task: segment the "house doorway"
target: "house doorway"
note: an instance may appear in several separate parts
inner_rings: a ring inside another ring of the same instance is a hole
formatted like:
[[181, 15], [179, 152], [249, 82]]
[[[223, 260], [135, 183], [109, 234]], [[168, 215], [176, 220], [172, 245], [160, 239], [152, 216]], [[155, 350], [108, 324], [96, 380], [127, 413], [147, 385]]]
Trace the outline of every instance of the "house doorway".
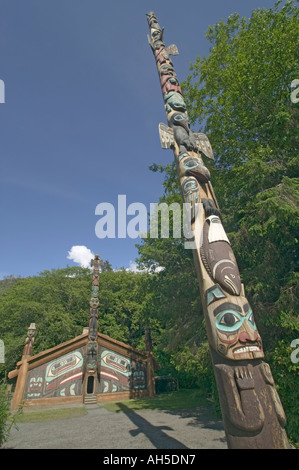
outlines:
[[93, 394], [94, 392], [94, 376], [89, 376], [87, 382], [87, 394]]

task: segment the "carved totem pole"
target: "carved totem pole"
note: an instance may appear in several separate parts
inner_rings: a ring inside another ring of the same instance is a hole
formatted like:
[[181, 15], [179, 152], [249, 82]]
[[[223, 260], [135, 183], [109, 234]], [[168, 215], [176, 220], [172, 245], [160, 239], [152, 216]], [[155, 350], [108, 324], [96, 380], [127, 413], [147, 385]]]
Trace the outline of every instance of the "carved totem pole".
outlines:
[[187, 110], [170, 56], [179, 54], [175, 45], [167, 47], [163, 41], [163, 32], [154, 13], [150, 11], [147, 15], [150, 32], [149, 42], [155, 58], [162, 90], [168, 125], [160, 124], [159, 129], [162, 147], [173, 149], [184, 204], [189, 202], [191, 209], [191, 227], [194, 238], [193, 254], [198, 278], [213, 366], [218, 390], [227, 442], [229, 448], [290, 448], [284, 428], [286, 419], [274, 382], [269, 365], [262, 360], [264, 356], [261, 338], [255, 323], [252, 310], [246, 298], [235, 257], [221, 220], [220, 210], [210, 180], [210, 173], [202, 159], [201, 154], [208, 158], [215, 158], [207, 136], [201, 133], [195, 134], [190, 130]]
[[36, 330], [35, 323], [31, 323], [28, 329], [27, 335], [23, 351], [23, 357], [26, 356], [31, 356], [34, 342], [34, 338]]
[[96, 389], [97, 379], [100, 374], [98, 356], [98, 342], [97, 338], [98, 330], [98, 309], [99, 301], [98, 297], [99, 291], [99, 279], [100, 267], [103, 263], [98, 254], [91, 262], [91, 266], [93, 266], [93, 275], [91, 291], [89, 326], [89, 330], [85, 365], [84, 376], [85, 388], [90, 395], [96, 393]]
[[152, 345], [151, 330], [149, 326], [147, 325], [145, 328], [145, 344], [146, 352], [148, 353], [152, 353]]
[[34, 338], [36, 331], [35, 323], [31, 323], [28, 329], [27, 336], [25, 340], [22, 357], [19, 367], [18, 375], [12, 402], [11, 406], [11, 410], [15, 410], [21, 407], [22, 405], [27, 378], [29, 368], [28, 361], [31, 355], [34, 342]]

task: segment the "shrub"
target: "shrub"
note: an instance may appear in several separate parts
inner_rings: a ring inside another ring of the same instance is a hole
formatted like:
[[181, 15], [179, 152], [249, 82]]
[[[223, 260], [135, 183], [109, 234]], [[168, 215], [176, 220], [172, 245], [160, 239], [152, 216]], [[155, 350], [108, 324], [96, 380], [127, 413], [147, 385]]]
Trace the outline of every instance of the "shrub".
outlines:
[[5, 380], [0, 381], [0, 448], [6, 440], [7, 442], [10, 432], [13, 425], [15, 426], [15, 417], [10, 411], [11, 394], [8, 390], [7, 384]]

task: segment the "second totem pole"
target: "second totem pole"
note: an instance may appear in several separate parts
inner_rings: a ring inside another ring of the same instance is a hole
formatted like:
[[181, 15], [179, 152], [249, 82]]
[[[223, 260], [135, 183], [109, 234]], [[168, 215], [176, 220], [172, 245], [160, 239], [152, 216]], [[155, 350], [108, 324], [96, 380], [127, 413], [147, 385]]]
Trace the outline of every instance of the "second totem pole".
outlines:
[[214, 158], [210, 142], [205, 134], [196, 134], [191, 131], [185, 102], [174, 69], [170, 56], [178, 53], [175, 45], [166, 47], [163, 37], [163, 32], [154, 13], [150, 11], [147, 15], [150, 31], [149, 42], [155, 58], [167, 117], [168, 125], [160, 124], [159, 129], [162, 147], [173, 149], [184, 204], [189, 202], [191, 217], [191, 228], [194, 238], [193, 254], [198, 278], [213, 366], [215, 375], [228, 447], [235, 449], [255, 449], [259, 448], [276, 449], [290, 448], [284, 427], [286, 419], [269, 366], [264, 360], [262, 341], [256, 326], [252, 310], [246, 297], [235, 257], [222, 223], [219, 207], [210, 180], [210, 174], [202, 159], [202, 154], [208, 158]]

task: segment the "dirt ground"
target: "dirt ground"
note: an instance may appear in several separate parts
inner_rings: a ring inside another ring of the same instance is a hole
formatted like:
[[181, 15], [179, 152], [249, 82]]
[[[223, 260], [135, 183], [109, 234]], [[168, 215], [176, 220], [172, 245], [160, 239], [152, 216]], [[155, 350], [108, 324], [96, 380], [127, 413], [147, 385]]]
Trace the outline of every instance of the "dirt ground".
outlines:
[[86, 405], [87, 415], [78, 417], [39, 423], [18, 423], [18, 430], [12, 428], [9, 439], [2, 448], [7, 449], [137, 449], [223, 449], [227, 448], [222, 422], [214, 417], [212, 409], [203, 406], [186, 410], [167, 411], [155, 410], [144, 410], [136, 412], [128, 409], [121, 404], [122, 412], [111, 412], [96, 405]]

